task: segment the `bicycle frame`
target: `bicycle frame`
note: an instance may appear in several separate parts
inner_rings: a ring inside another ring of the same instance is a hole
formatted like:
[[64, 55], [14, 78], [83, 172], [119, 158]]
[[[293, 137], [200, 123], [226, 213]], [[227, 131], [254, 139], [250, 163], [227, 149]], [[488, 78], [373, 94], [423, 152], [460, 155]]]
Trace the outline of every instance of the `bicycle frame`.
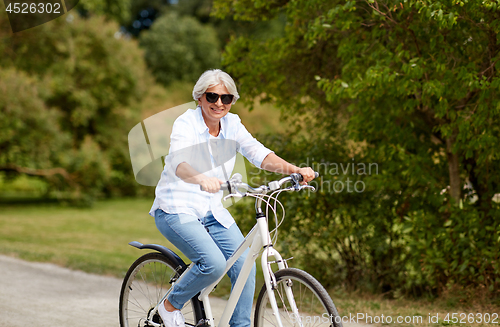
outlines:
[[[241, 255], [249, 248], [249, 252], [245, 260], [239, 275], [235, 283], [222, 315], [219, 320], [217, 327], [228, 327], [230, 319], [254, 264], [262, 250], [261, 263], [266, 287], [268, 290], [273, 311], [277, 318], [280, 327], [282, 324], [274, 295], [273, 288], [276, 283], [268, 259], [270, 257], [274, 257], [274, 263], [277, 263], [278, 269], [282, 269], [286, 268], [286, 263], [278, 252], [273, 247], [266, 217], [262, 213], [258, 213], [256, 218], [257, 222], [233, 254], [226, 262], [226, 267], [223, 275], [216, 281], [202, 290], [199, 296], [199, 300], [203, 302], [206, 318], [206, 323], [212, 327], [216, 327], [209, 299], [209, 295], [227, 272]], [[192, 262], [189, 266], [179, 278], [177, 282], [195, 265]], [[295, 304], [291, 303], [293, 312], [297, 312]], [[167, 292], [160, 303], [168, 296], [169, 292]], [[287, 298], [293, 299], [291, 292]], [[157, 306], [153, 311], [157, 311]]]
[[[251, 230], [235, 252], [227, 261], [226, 267], [224, 275], [249, 246], [250, 250], [231, 293], [217, 327], [228, 327], [230, 319], [244, 287], [253, 266], [262, 249], [264, 248], [261, 258], [261, 263], [266, 286], [273, 297], [272, 287], [273, 287], [270, 269], [270, 265], [268, 261], [269, 256], [273, 256], [278, 264], [279, 269], [285, 268], [285, 265], [280, 254], [273, 248], [267, 222], [265, 216], [258, 216], [256, 225]], [[199, 299], [203, 302], [206, 316], [210, 326], [215, 326], [214, 320], [208, 296], [209, 294], [222, 278], [221, 278], [204, 289], [200, 294]], [[277, 315], [278, 311], [275, 300], [272, 298], [270, 302], [274, 304], [273, 309]]]

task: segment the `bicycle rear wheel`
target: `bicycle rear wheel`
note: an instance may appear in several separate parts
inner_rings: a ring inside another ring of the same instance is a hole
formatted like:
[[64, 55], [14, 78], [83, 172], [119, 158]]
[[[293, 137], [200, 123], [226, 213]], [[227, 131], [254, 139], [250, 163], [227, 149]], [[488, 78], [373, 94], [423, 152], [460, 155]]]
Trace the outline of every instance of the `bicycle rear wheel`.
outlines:
[[[177, 278], [183, 272], [174, 270], [177, 266], [160, 253], [149, 253], [142, 256], [132, 264], [127, 273], [122, 284], [119, 307], [120, 323], [120, 327], [154, 326], [148, 322], [148, 317], [150, 313], [157, 305], [172, 285], [173, 280]], [[195, 296], [188, 302], [184, 306], [181, 310], [185, 318], [186, 326], [195, 326], [204, 316], [201, 302]], [[159, 314], [155, 313], [152, 318], [152, 322], [158, 324], [162, 324]]]
[[[309, 274], [301, 270], [293, 268], [281, 269], [275, 273], [277, 284], [274, 291], [279, 313], [283, 327], [297, 326], [304, 327], [329, 326], [342, 327], [341, 319], [333, 302], [323, 286], [313, 277]], [[256, 305], [254, 320], [255, 327], [269, 327], [278, 326], [278, 321], [272, 310], [266, 286], [264, 285], [260, 292]]]

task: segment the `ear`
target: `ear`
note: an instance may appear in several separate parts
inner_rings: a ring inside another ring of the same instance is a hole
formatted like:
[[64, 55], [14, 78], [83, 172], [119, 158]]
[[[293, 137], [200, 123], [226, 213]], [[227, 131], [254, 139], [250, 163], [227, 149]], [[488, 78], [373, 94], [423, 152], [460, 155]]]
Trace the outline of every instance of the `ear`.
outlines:
[[201, 106], [201, 99], [202, 98], [198, 99], [198, 106], [202, 107]]

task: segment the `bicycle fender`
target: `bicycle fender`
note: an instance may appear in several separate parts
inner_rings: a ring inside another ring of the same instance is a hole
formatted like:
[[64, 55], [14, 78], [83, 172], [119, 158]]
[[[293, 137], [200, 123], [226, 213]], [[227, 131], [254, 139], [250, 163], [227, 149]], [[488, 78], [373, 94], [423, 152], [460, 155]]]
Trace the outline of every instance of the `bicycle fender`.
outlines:
[[128, 244], [139, 249], [150, 249], [155, 250], [159, 252], [165, 256], [178, 266], [182, 266], [181, 267], [183, 271], [187, 266], [181, 258], [174, 252], [170, 249], [164, 246], [156, 244], [145, 244], [145, 245], [141, 243], [136, 241], [133, 241]]

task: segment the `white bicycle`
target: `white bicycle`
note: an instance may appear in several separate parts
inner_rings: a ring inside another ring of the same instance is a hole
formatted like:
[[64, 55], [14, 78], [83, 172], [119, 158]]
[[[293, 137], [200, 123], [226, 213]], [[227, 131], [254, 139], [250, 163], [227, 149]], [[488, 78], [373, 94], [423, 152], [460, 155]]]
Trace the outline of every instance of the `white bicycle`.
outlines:
[[[261, 263], [265, 284], [260, 291], [256, 304], [253, 322], [256, 327], [272, 326], [281, 327], [295, 326], [299, 327], [326, 326], [342, 327], [341, 319], [333, 302], [324, 287], [313, 277], [305, 271], [288, 267], [287, 263], [274, 247], [277, 237], [277, 229], [285, 217], [283, 205], [277, 199], [282, 191], [297, 191], [315, 188], [308, 185], [301, 185], [302, 178], [301, 174], [294, 174], [254, 189], [241, 181], [241, 175], [236, 174], [221, 187], [230, 192], [225, 198], [250, 196], [256, 198], [255, 206], [257, 222], [232, 256], [227, 261], [225, 274], [249, 246], [250, 250], [217, 325], [212, 313], [209, 295], [222, 278], [205, 288], [181, 308], [187, 326], [208, 327], [228, 327], [231, 316], [255, 261], [261, 254]], [[176, 253], [164, 246], [152, 244], [144, 245], [138, 242], [128, 243], [140, 249], [152, 249], [157, 251], [146, 254], [137, 259], [130, 267], [124, 279], [121, 289], [119, 307], [120, 323], [121, 327], [144, 327], [148, 326], [162, 327], [163, 323], [157, 311], [159, 306], [168, 295], [171, 289], [194, 264], [186, 265]], [[268, 222], [269, 210], [273, 213], [276, 227], [270, 232]], [[278, 220], [277, 205], [283, 210]], [[271, 264], [277, 264], [277, 271], [272, 270]], [[264, 202], [266, 206], [266, 211], [261, 210]], [[292, 184], [287, 187], [283, 186], [288, 183]]]

